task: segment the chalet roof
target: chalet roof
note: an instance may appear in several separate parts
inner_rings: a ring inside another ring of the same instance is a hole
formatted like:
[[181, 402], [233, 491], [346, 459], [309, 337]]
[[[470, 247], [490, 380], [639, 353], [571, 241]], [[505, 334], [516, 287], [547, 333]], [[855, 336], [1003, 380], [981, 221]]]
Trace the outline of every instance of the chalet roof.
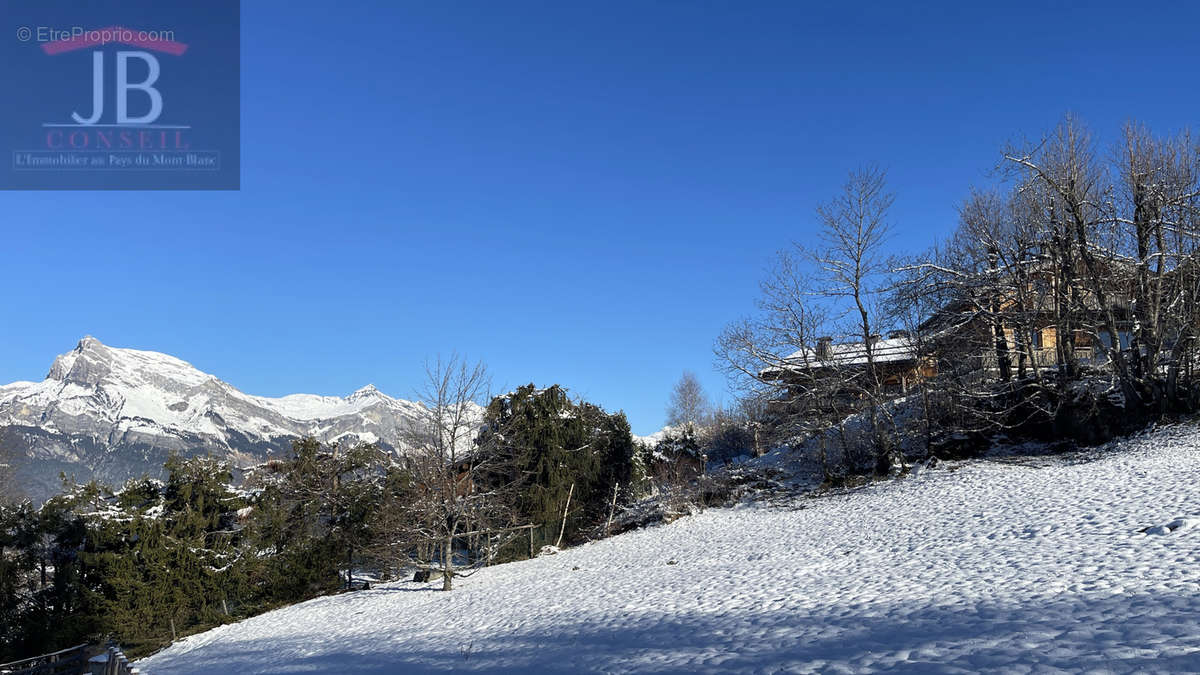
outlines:
[[[832, 367], [853, 366], [865, 366], [868, 362], [866, 345], [862, 342], [830, 344], [828, 355], [824, 358], [818, 355], [819, 350], [814, 348], [806, 348], [798, 351], [787, 357], [786, 361], [797, 370], [813, 370]], [[914, 361], [918, 357], [915, 341], [910, 337], [900, 336], [887, 339], [878, 340], [872, 345], [872, 355], [875, 364]]]

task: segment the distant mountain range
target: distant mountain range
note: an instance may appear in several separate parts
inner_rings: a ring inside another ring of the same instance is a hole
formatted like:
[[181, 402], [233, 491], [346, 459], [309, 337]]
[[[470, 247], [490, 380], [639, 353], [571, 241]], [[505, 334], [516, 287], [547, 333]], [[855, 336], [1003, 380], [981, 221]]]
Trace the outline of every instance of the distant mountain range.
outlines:
[[82, 482], [94, 478], [114, 485], [140, 475], [161, 476], [163, 463], [173, 450], [185, 455], [210, 454], [231, 460], [237, 467], [260, 461], [270, 454], [286, 452], [294, 438], [309, 436], [325, 441], [374, 442], [393, 452], [401, 451], [403, 433], [420, 419], [422, 404], [389, 397], [369, 385], [345, 397], [297, 394], [276, 398], [251, 396], [177, 358], [160, 353], [109, 347], [92, 337], [84, 337], [72, 351], [57, 358], [43, 382], [19, 382], [0, 386], [0, 460], [14, 466], [17, 487], [34, 499], [43, 499], [58, 491], [60, 471]]

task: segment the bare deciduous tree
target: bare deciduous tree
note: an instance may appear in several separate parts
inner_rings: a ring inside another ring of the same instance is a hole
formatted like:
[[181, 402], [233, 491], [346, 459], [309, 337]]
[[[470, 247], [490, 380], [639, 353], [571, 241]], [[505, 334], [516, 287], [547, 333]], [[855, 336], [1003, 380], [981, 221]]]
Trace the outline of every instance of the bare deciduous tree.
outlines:
[[823, 274], [822, 294], [839, 304], [848, 321], [848, 333], [861, 338], [867, 366], [861, 370], [858, 386], [869, 416], [876, 456], [876, 469], [881, 473], [902, 461], [884, 429], [879, 399], [882, 386], [875, 350], [880, 330], [880, 313], [876, 305], [887, 286], [887, 276], [891, 272], [884, 247], [890, 233], [888, 214], [895, 198], [886, 188], [886, 172], [879, 167], [869, 166], [852, 172], [843, 187], [842, 192], [829, 202], [818, 207], [817, 214], [822, 227], [820, 234], [822, 246], [815, 254]]
[[712, 406], [697, 376], [692, 371], [684, 371], [680, 378], [673, 388], [671, 393], [667, 410], [667, 424], [671, 426], [690, 426], [697, 429], [705, 426], [712, 411]]
[[[938, 297], [943, 307], [932, 328], [954, 338], [954, 344], [939, 344], [938, 389], [956, 391], [962, 412], [956, 419], [974, 424], [977, 431], [1021, 426], [1030, 416], [1071, 424], [1093, 413], [1079, 407], [1097, 399], [1079, 394], [1108, 377], [1113, 386], [1097, 395], [1114, 397], [1135, 420], [1178, 404], [1188, 410], [1178, 376], [1188, 366], [1196, 315], [1194, 297], [1199, 152], [1187, 133], [1174, 138], [1157, 138], [1140, 126], [1128, 123], [1107, 164], [1097, 155], [1091, 135], [1080, 121], [1069, 115], [1040, 142], [1019, 144], [1004, 151], [1003, 174], [1011, 183], [1010, 193], [974, 191], [960, 210], [960, 223], [943, 260], [932, 258], [905, 270], [916, 288], [908, 297]], [[956, 360], [944, 358], [961, 352], [961, 361], [973, 362], [965, 371], [956, 371]]]
[[[858, 409], [867, 410], [874, 466], [882, 472], [902, 461], [886, 430], [886, 412], [882, 406], [882, 384], [875, 350], [883, 324], [879, 304], [887, 288], [890, 269], [884, 248], [890, 229], [887, 217], [894, 197], [886, 190], [886, 172], [874, 166], [852, 172], [837, 197], [817, 208], [820, 247], [810, 248], [795, 244], [792, 250], [781, 254], [768, 279], [763, 282], [759, 316], [730, 325], [720, 337], [715, 350], [720, 364], [748, 396], [768, 396], [775, 400], [767, 414], [784, 437], [816, 436], [824, 442], [826, 430], [840, 429], [846, 415]], [[862, 358], [841, 358], [830, 353], [831, 335], [850, 336]], [[848, 471], [857, 469], [851, 455], [856, 443], [844, 434], [837, 434], [842, 440], [841, 455]], [[830, 467], [822, 444], [821, 465], [828, 475]]]
[[[816, 283], [805, 264], [811, 261], [794, 250], [780, 253], [768, 276], [760, 284], [761, 296], [757, 303], [759, 314], [729, 324], [718, 339], [714, 349], [718, 366], [723, 370], [742, 401], [747, 401], [762, 428], [756, 429], [756, 444], [759, 451], [765, 445], [821, 433], [836, 422], [838, 414], [830, 379], [821, 374], [816, 350], [828, 318], [827, 310], [819, 301]], [[821, 457], [821, 470], [828, 475], [827, 457]]]
[[405, 534], [418, 551], [418, 563], [441, 574], [444, 590], [451, 590], [455, 571], [455, 541], [470, 531], [505, 525], [510, 511], [503, 495], [486, 485], [482, 478], [494, 457], [474, 446], [480, 422], [481, 405], [488, 399], [490, 380], [483, 363], [472, 364], [457, 355], [427, 363], [425, 387], [418, 394], [423, 405], [419, 421], [406, 434], [406, 467], [412, 483], [411, 501], [406, 510]]
[[1056, 336], [1064, 367], [1060, 371], [1065, 378], [1075, 377], [1078, 367], [1075, 351], [1077, 331], [1084, 331], [1094, 338], [1095, 348], [1104, 352], [1124, 393], [1134, 401], [1140, 396], [1133, 386], [1125, 357], [1115, 310], [1121, 301], [1114, 289], [1112, 275], [1119, 271], [1105, 262], [1114, 259], [1113, 240], [1105, 241], [1103, 227], [1114, 222], [1112, 188], [1106, 172], [1096, 157], [1092, 137], [1088, 129], [1075, 117], [1068, 115], [1047, 139], [1034, 148], [1009, 149], [1004, 158], [1014, 166], [1023, 189], [1042, 194], [1048, 209], [1046, 246], [1058, 270], [1059, 324]]

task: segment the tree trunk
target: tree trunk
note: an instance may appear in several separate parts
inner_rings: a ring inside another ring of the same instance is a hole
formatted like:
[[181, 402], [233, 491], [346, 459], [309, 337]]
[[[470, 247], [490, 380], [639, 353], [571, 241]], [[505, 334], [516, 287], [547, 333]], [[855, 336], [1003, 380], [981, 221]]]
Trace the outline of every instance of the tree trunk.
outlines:
[[453, 562], [452, 558], [453, 550], [453, 534], [448, 534], [444, 543], [443, 562], [443, 591], [452, 591], [453, 567]]
[[[1011, 378], [1011, 365], [1008, 346], [1001, 317], [1002, 307], [1001, 297], [998, 290], [993, 290], [990, 297], [989, 308], [993, 324], [994, 346], [999, 377], [1001, 382], [1009, 382]], [[994, 275], [999, 263], [999, 253], [993, 249], [988, 253], [989, 263], [989, 271]]]

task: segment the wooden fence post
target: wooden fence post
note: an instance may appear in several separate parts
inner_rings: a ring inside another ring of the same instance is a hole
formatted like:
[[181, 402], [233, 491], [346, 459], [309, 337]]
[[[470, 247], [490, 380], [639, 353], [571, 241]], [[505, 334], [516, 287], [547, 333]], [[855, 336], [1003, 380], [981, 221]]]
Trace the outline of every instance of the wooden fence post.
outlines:
[[615, 512], [615, 504], [617, 500], [619, 488], [619, 482], [614, 485], [614, 491], [609, 513], [605, 529], [605, 536], [611, 536], [611, 525]]
[[567, 498], [563, 513], [563, 518], [560, 527], [560, 532], [555, 547], [560, 549], [565, 528], [566, 520], [571, 500], [573, 493], [574, 483], [572, 483]]

